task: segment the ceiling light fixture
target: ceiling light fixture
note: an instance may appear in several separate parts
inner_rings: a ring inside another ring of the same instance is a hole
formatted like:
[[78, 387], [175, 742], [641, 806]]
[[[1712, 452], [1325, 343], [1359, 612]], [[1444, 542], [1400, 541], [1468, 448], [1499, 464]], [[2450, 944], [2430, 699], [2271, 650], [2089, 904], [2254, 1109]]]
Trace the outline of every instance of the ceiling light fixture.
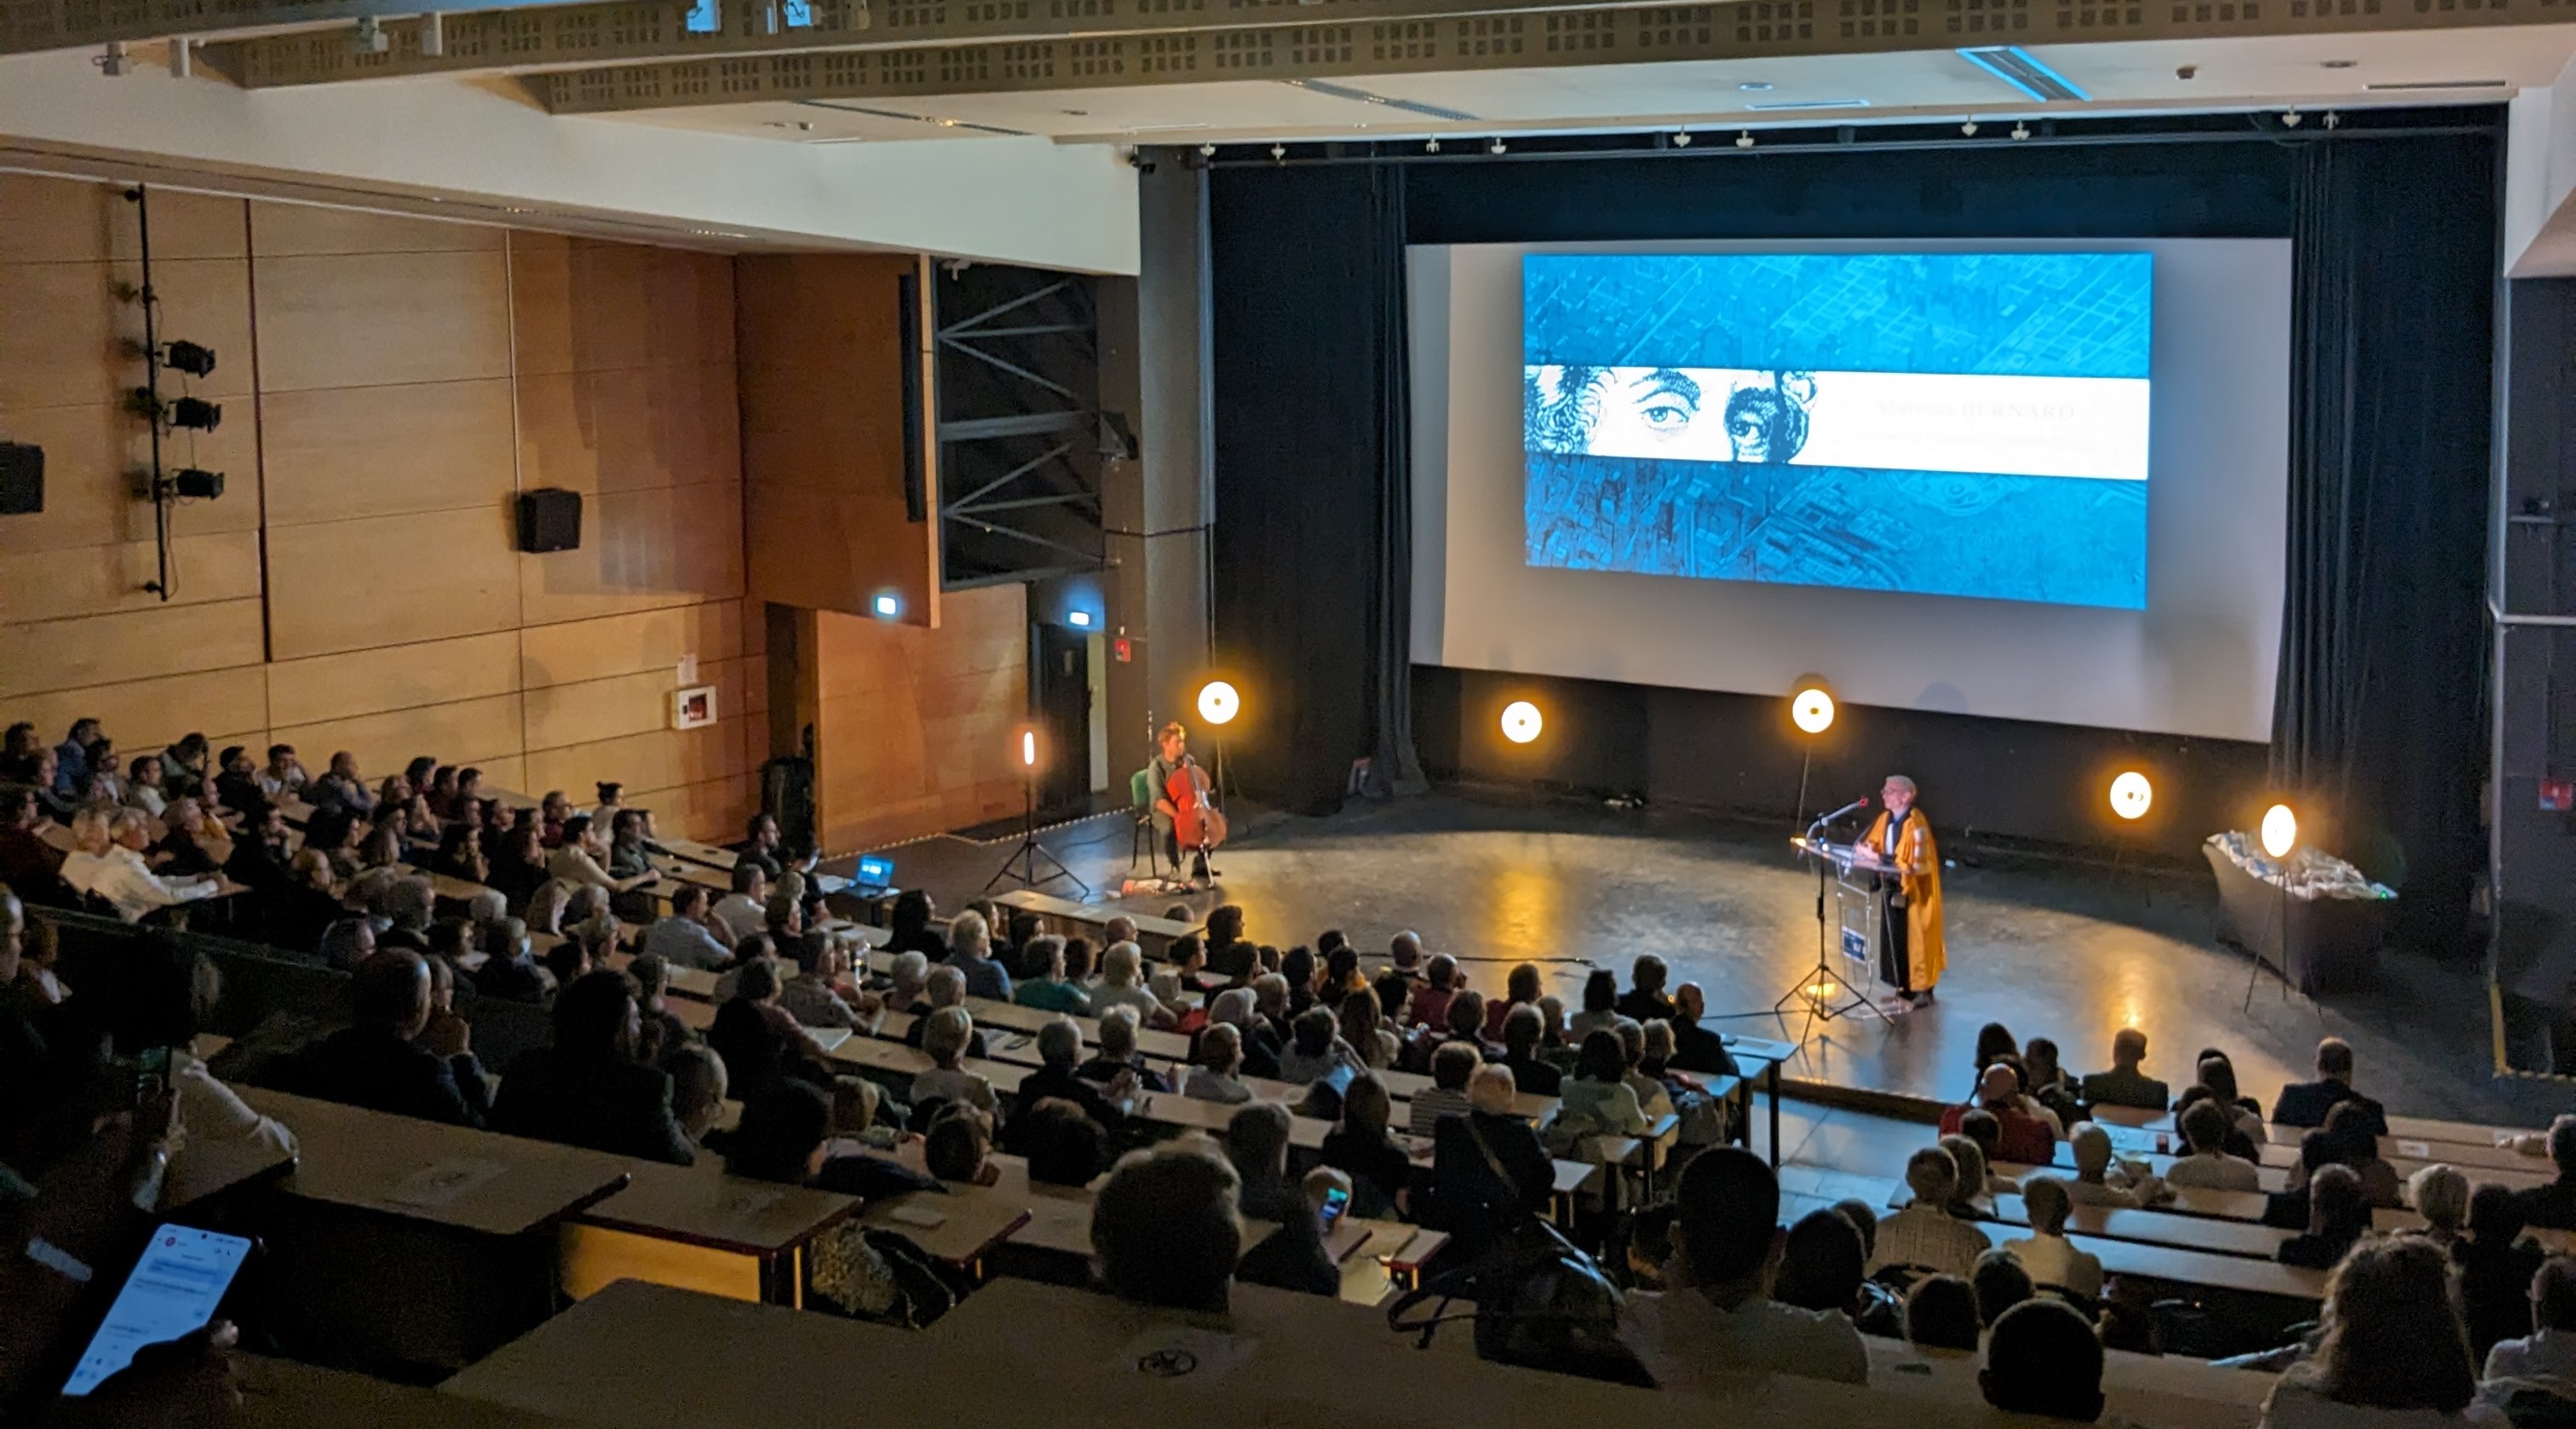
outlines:
[[1436, 137], [1426, 140], [1425, 152], [1431, 154], [1438, 154], [1441, 150], [1441, 141]]
[[1748, 81], [1739, 84], [1739, 90], [1746, 92], [1762, 92], [1771, 90], [1774, 86], [1770, 82], [1756, 81]]
[[1692, 135], [1686, 130], [1677, 130], [1672, 138], [1672, 144], [1678, 148], [1688, 148], [1692, 141]]
[[1976, 121], [1971, 118], [1962, 122], [1960, 129], [1961, 134], [1966, 137], [1973, 137], [1978, 131], [1979, 127]]
[[1740, 133], [1735, 142], [1736, 147], [1743, 150], [1754, 149], [1756, 141], [1748, 130]]
[[1269, 152], [1275, 163], [1284, 163], [1286, 151], [1284, 144], [1275, 142], [1270, 148]]
[[1204, 158], [1213, 158], [1218, 150], [1213, 143], [1201, 143], [1198, 152]]
[[2009, 137], [2017, 141], [2026, 140], [2030, 137], [2031, 132], [2025, 122], [2017, 121]]
[[1497, 136], [1490, 141], [1488, 148], [1489, 153], [1499, 156], [1507, 153], [1507, 145], [1501, 137]]
[[2293, 129], [2298, 128], [2303, 121], [2303, 117], [2297, 109], [2293, 108], [2284, 111], [2281, 120], [2283, 127]]

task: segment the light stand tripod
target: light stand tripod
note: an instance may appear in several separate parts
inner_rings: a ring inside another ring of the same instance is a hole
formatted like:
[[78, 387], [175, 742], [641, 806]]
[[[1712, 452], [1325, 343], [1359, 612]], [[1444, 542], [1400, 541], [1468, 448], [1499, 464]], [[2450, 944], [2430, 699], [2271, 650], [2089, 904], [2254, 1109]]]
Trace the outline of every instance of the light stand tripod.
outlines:
[[[1002, 866], [983, 888], [986, 894], [1008, 879], [1028, 888], [1038, 888], [1059, 878], [1070, 880], [1087, 900], [1091, 892], [1090, 886], [1073, 873], [1058, 857], [1039, 842], [1034, 821], [1034, 766], [1024, 770], [1024, 829], [1022, 838]], [[1040, 859], [1055, 870], [1041, 877], [1038, 873]]]
[[[1826, 907], [1838, 860], [1831, 847], [1819, 836], [1835, 816], [1827, 815], [1811, 825], [1799, 846], [1814, 862], [1817, 870], [1816, 917], [1818, 937], [1816, 964], [1773, 1004], [1772, 1013], [1785, 1022], [1786, 1010], [1793, 1001], [1804, 1003], [1809, 1024], [1832, 1021], [1865, 1011], [1885, 1024], [1891, 1020], [1864, 988], [1844, 988], [1832, 965], [1833, 940], [1828, 930]], [[1831, 1001], [1838, 991], [1850, 991], [1849, 1000], [1837, 1006]], [[1809, 1027], [1801, 1027], [1798, 1041], [1803, 1043]]]

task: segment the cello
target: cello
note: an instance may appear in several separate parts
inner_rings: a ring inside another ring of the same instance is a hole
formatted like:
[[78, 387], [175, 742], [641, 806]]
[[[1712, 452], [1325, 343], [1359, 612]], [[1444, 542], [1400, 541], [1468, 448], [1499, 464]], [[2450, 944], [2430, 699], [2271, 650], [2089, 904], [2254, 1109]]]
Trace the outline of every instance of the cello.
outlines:
[[1183, 850], [1195, 850], [1203, 857], [1228, 841], [1228, 827], [1225, 814], [1210, 801], [1210, 783], [1204, 769], [1186, 754], [1182, 762], [1168, 777], [1164, 793], [1173, 806], [1175, 841]]

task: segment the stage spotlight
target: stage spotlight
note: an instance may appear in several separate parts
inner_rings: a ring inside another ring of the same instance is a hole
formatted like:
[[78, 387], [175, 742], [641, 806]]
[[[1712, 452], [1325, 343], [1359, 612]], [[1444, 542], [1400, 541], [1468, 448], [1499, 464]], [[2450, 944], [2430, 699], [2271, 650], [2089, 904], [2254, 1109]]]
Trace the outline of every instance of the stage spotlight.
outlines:
[[2142, 772], [2131, 770], [2118, 774], [2110, 784], [2109, 801], [2114, 814], [2124, 820], [2134, 821], [2148, 812], [2153, 800], [2153, 790], [2149, 778]]
[[1436, 137], [1426, 140], [1425, 149], [1426, 153], [1437, 154], [1441, 151], [1441, 141]]
[[1240, 696], [1235, 687], [1225, 680], [1211, 680], [1197, 693], [1196, 708], [1199, 716], [1210, 725], [1222, 726], [1231, 722], [1240, 711]]
[[1813, 678], [1803, 682], [1793, 693], [1790, 709], [1793, 724], [1802, 732], [1809, 735], [1820, 735], [1832, 726], [1838, 714], [1838, 705], [1830, 690]]
[[1199, 148], [1200, 155], [1204, 158], [1213, 158], [1217, 152], [1217, 146], [1212, 143], [1203, 143]]
[[2285, 128], [2297, 128], [2302, 122], [2303, 117], [2299, 111], [2294, 108], [2284, 111], [2281, 122]]
[[171, 493], [182, 499], [219, 499], [225, 492], [225, 477], [223, 473], [194, 468], [183, 468], [173, 474], [168, 483]]
[[877, 618], [891, 620], [899, 617], [902, 610], [902, 602], [896, 594], [889, 592], [875, 594], [870, 603], [871, 611]]
[[211, 375], [216, 365], [216, 354], [210, 349], [192, 342], [181, 340], [167, 344], [163, 361], [165, 366], [189, 376], [202, 379]]
[[218, 427], [222, 414], [221, 406], [192, 397], [180, 397], [167, 408], [167, 420], [173, 427], [210, 433]]
[[1676, 131], [1671, 141], [1674, 147], [1681, 148], [1686, 148], [1692, 143], [1692, 135], [1686, 130]]
[[1037, 735], [1034, 729], [1023, 729], [1019, 735], [1019, 757], [1024, 769], [1034, 770], [1038, 762], [1038, 746]]
[[1960, 127], [1960, 131], [1963, 137], [1973, 137], [1978, 131], [1979, 126], [1972, 118], [1963, 122]]
[[2276, 860], [2286, 857], [2297, 844], [2298, 828], [2296, 816], [2287, 804], [2275, 804], [2266, 811], [2260, 824], [2260, 839], [2265, 852]]
[[1740, 133], [1738, 137], [1734, 142], [1739, 149], [1754, 149], [1756, 141], [1748, 130]]
[[1274, 143], [1269, 152], [1275, 163], [1284, 163], [1286, 152], [1284, 144]]
[[1515, 744], [1526, 745], [1538, 738], [1544, 727], [1543, 718], [1538, 708], [1528, 700], [1513, 701], [1506, 707], [1501, 716], [1501, 729], [1505, 737]]
[[1507, 152], [1507, 146], [1504, 140], [1496, 136], [1489, 144], [1489, 153], [1499, 156]]
[[2017, 121], [2014, 128], [2009, 136], [2016, 141], [2026, 140], [2031, 137], [2031, 132], [2026, 123]]

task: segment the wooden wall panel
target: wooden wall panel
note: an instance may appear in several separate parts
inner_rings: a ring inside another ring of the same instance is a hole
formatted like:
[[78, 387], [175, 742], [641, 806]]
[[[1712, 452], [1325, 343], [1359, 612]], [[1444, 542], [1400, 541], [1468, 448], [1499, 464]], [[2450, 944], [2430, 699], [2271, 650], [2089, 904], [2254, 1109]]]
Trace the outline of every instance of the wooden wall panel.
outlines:
[[504, 507], [400, 516], [273, 529], [269, 534], [271, 631], [274, 655], [282, 659], [427, 641], [512, 628], [519, 624], [518, 554], [510, 549], [510, 519]]
[[[123, 199], [124, 186], [0, 173], [0, 263], [96, 262], [135, 257], [140, 253], [137, 206]], [[246, 206], [243, 200], [157, 189], [149, 195], [154, 260], [243, 257], [246, 253]]]
[[245, 599], [69, 619], [0, 625], [0, 697], [258, 664], [263, 659], [259, 600]]
[[[117, 404], [145, 379], [139, 350], [144, 328], [140, 305], [120, 298], [118, 289], [140, 286], [140, 266], [132, 263], [0, 263], [0, 311], [12, 317], [0, 326], [0, 409]], [[154, 284], [161, 301], [161, 339], [185, 338], [215, 349], [219, 360], [212, 375], [184, 388], [213, 401], [248, 396], [252, 385], [248, 265], [237, 260], [164, 260], [155, 253]], [[163, 391], [168, 397], [184, 390], [175, 374]], [[42, 320], [23, 320], [21, 314], [42, 314]]]
[[507, 230], [487, 225], [433, 220], [300, 204], [262, 201], [250, 205], [251, 246], [263, 257], [279, 257], [456, 251], [499, 252], [505, 245]]
[[730, 843], [743, 837], [750, 817], [761, 808], [757, 774], [747, 774], [673, 788], [623, 791], [623, 803], [654, 811], [657, 828], [668, 834], [683, 828], [701, 830], [696, 836], [706, 841]]
[[682, 656], [694, 654], [704, 663], [734, 658], [745, 644], [744, 625], [758, 623], [742, 602], [727, 601], [550, 625], [531, 625], [521, 633], [522, 683], [530, 689], [655, 670], [674, 670]]
[[505, 256], [496, 251], [374, 253], [256, 259], [262, 387], [271, 392], [509, 377], [510, 373], [509, 281]]
[[[11, 622], [46, 621], [116, 612], [139, 613], [164, 609], [164, 603], [142, 586], [156, 577], [156, 548], [148, 542], [17, 554], [0, 553], [0, 608]], [[260, 545], [255, 531], [179, 538], [173, 542], [174, 605], [261, 598]]]
[[496, 508], [515, 492], [511, 383], [505, 377], [484, 380], [271, 393], [262, 399], [260, 415], [270, 523], [279, 526], [435, 511]]
[[32, 720], [48, 742], [60, 742], [76, 718], [99, 718], [121, 749], [135, 753], [166, 747], [188, 732], [202, 732], [223, 741], [251, 743], [264, 738], [266, 727], [265, 683], [260, 668], [253, 666], [175, 675], [7, 699], [7, 718]]
[[[153, 539], [152, 507], [139, 497], [138, 473], [148, 469], [149, 439], [145, 425], [116, 405], [90, 405], [0, 411], [0, 439], [41, 446], [46, 452], [45, 511], [0, 519], [0, 553], [71, 549]], [[256, 531], [261, 523], [257, 415], [248, 402], [240, 402], [214, 433], [178, 439], [171, 447], [172, 465], [192, 464], [228, 474], [227, 493], [219, 500], [182, 502], [172, 509], [172, 531], [179, 536]], [[112, 381], [102, 375], [99, 390], [110, 391]]]
[[731, 366], [706, 365], [523, 376], [519, 384], [522, 480], [527, 487], [561, 487], [589, 493], [736, 481], [740, 478], [738, 425]]
[[891, 589], [903, 598], [905, 623], [928, 626], [939, 619], [934, 522], [906, 520], [901, 373], [908, 358], [900, 323], [899, 284], [914, 260], [894, 255], [802, 255], [740, 258], [736, 267], [738, 379], [740, 394], [749, 591], [758, 599], [823, 610], [863, 614], [876, 593]]
[[521, 728], [520, 696], [510, 694], [301, 725], [274, 724], [273, 740], [296, 745], [309, 767], [316, 767], [334, 751], [345, 750], [355, 753], [363, 770], [377, 778], [399, 771], [408, 759], [426, 753], [443, 763], [483, 765], [518, 754]]
[[712, 483], [685, 487], [606, 493], [585, 502], [583, 544], [577, 551], [520, 556], [524, 619], [530, 624], [548, 624], [742, 596], [744, 558], [740, 484]]
[[733, 261], [722, 256], [546, 235], [513, 234], [512, 247], [519, 369], [523, 375], [593, 372], [635, 367], [712, 365], [732, 368], [735, 360], [735, 282]]
[[518, 633], [502, 632], [277, 662], [267, 666], [269, 707], [272, 721], [281, 726], [299, 726], [449, 702], [482, 699], [515, 692], [519, 687]]
[[746, 770], [740, 720], [685, 732], [666, 729], [550, 750], [532, 751], [526, 756], [529, 781], [539, 789], [589, 790], [599, 780], [616, 780], [631, 788], [670, 788], [745, 774]]
[[[674, 694], [679, 687], [674, 671], [666, 669], [573, 684], [533, 689], [526, 692], [526, 748], [532, 751], [566, 747], [669, 728]], [[699, 684], [716, 686], [719, 724], [744, 721], [743, 662], [737, 659], [700, 663]]]
[[1014, 586], [951, 593], [945, 627], [935, 631], [827, 612], [816, 615], [817, 795], [826, 848], [842, 852], [1005, 815], [1020, 806], [1021, 786], [1009, 734], [1027, 716], [1025, 590]]

